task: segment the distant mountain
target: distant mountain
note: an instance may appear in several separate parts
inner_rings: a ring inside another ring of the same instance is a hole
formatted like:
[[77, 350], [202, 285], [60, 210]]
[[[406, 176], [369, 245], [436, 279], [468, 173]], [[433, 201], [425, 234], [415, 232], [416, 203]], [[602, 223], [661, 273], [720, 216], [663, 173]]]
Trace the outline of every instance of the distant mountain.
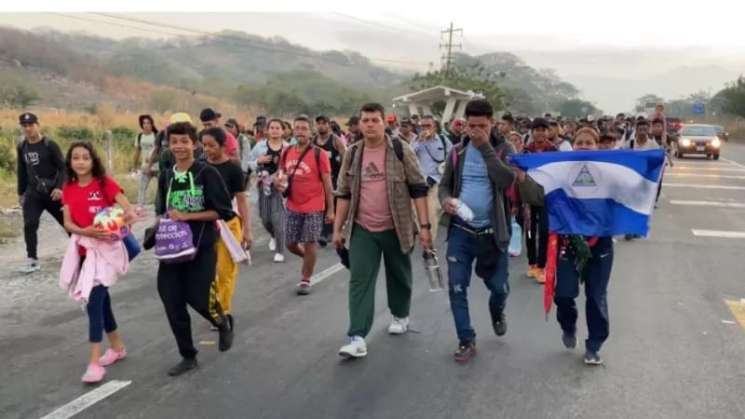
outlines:
[[316, 51], [290, 43], [280, 37], [268, 38], [232, 31], [224, 31], [214, 35], [194, 37], [183, 37], [167, 41], [136, 38], [118, 41], [86, 35], [51, 32], [41, 33], [43, 37], [63, 43], [80, 54], [94, 56], [106, 67], [115, 74], [131, 76], [161, 84], [172, 84], [186, 88], [221, 83], [226, 86], [267, 82], [275, 74], [299, 70], [306, 71], [316, 71], [338, 82], [363, 89], [370, 89], [394, 84], [403, 80], [403, 76], [373, 64], [359, 53], [344, 51]]
[[579, 91], [574, 85], [559, 78], [553, 70], [547, 69], [539, 70], [529, 66], [516, 55], [506, 52], [496, 52], [477, 56], [471, 56], [464, 54], [457, 54], [456, 63], [460, 65], [468, 65], [479, 64], [485, 68], [488, 74], [493, 75], [496, 82], [508, 95], [508, 109], [516, 113], [535, 115], [548, 111], [554, 111], [562, 101], [578, 97]]
[[[16, 82], [37, 73], [34, 81], [45, 105], [61, 107], [86, 107], [98, 101], [109, 101], [122, 106], [164, 111], [174, 107], [193, 108], [215, 98], [244, 108], [254, 106], [279, 114], [319, 108], [329, 114], [344, 114], [354, 111], [360, 100], [376, 100], [387, 104], [394, 96], [408, 92], [407, 82], [413, 74], [377, 66], [356, 51], [317, 51], [290, 43], [279, 37], [267, 38], [234, 31], [224, 31], [210, 36], [178, 37], [165, 40], [137, 38], [117, 40], [80, 33], [64, 33], [44, 28], [24, 31], [0, 27], [0, 82], [3, 74]], [[487, 71], [497, 75], [495, 82], [508, 93], [510, 109], [516, 112], [534, 114], [553, 110], [563, 100], [576, 97], [579, 92], [573, 85], [560, 79], [554, 71], [532, 68], [514, 54], [501, 52], [475, 56], [456, 54], [457, 65], [479, 64]], [[42, 83], [43, 78], [65, 80], [60, 84]], [[166, 98], [159, 97], [160, 89], [171, 89]]]

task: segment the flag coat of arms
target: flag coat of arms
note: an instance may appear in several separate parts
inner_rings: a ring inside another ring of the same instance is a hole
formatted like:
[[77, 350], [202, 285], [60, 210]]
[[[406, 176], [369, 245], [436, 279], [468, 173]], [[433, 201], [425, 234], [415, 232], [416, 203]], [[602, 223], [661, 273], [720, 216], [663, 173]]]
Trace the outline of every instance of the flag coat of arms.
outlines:
[[543, 187], [545, 204], [549, 217], [549, 229], [552, 233], [591, 236], [608, 236], [628, 234], [647, 235], [649, 228], [649, 222], [654, 206], [665, 159], [664, 149], [643, 151], [624, 150], [559, 152], [549, 152], [511, 156], [512, 163], [526, 171], [532, 180]]

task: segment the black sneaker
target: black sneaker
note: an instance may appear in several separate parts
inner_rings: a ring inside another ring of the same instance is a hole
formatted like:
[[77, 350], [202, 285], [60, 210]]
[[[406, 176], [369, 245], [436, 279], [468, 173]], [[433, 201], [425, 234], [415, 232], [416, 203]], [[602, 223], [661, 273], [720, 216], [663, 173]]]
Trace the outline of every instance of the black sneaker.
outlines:
[[233, 342], [234, 334], [232, 326], [232, 321], [229, 317], [225, 317], [222, 323], [219, 327], [219, 339], [218, 348], [220, 352], [224, 352], [229, 350], [232, 346]]
[[454, 360], [459, 363], [464, 364], [470, 361], [476, 354], [476, 348], [475, 341], [471, 341], [469, 342], [460, 342], [458, 350], [454, 354]]
[[320, 238], [317, 243], [321, 248], [325, 248], [327, 246], [328, 242], [325, 238]]
[[564, 332], [562, 335], [562, 342], [567, 349], [573, 349], [576, 347], [577, 341], [576, 335], [577, 334]]
[[496, 335], [498, 336], [502, 336], [506, 334], [507, 330], [507, 324], [505, 315], [502, 311], [497, 317], [493, 324], [493, 328]]
[[196, 358], [183, 358], [182, 361], [170, 369], [168, 371], [168, 375], [174, 377], [181, 375], [185, 373], [198, 367], [198, 363]]
[[603, 360], [599, 357], [598, 353], [593, 351], [587, 350], [584, 356], [584, 364], [594, 366], [603, 365]]

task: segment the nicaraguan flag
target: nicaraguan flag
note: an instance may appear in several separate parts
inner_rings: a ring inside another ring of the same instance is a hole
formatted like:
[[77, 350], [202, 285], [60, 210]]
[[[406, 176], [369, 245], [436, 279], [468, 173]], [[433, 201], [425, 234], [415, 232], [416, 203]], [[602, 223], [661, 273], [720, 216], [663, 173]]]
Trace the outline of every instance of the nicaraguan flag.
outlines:
[[643, 151], [625, 150], [597, 151], [554, 152], [516, 155], [511, 156], [512, 162], [525, 171], [534, 181], [543, 186], [545, 194], [545, 203], [549, 216], [549, 231], [560, 234], [575, 234], [589, 236], [607, 236], [627, 234], [647, 235], [665, 158], [664, 149]]

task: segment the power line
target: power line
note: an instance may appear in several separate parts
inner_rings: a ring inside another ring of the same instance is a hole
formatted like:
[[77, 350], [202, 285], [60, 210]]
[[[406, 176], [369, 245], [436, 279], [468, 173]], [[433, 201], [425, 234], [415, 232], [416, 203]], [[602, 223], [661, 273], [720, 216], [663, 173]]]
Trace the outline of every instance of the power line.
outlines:
[[440, 48], [444, 48], [446, 52], [442, 57], [444, 70], [446, 78], [449, 78], [451, 74], [451, 69], [453, 62], [453, 47], [457, 47], [462, 49], [462, 43], [458, 44], [454, 44], [453, 37], [454, 33], [460, 33], [462, 38], [463, 32], [462, 28], [455, 29], [453, 23], [451, 22], [448, 28], [440, 32], [447, 36], [447, 40], [445, 44], [440, 44]]
[[153, 32], [173, 36], [178, 36], [183, 34], [177, 34], [177, 33], [161, 31], [157, 30], [147, 29], [140, 27], [114, 22], [98, 20], [98, 19], [89, 18], [77, 15], [70, 15], [62, 13], [49, 12], [48, 14], [53, 15], [59, 16], [67, 18], [81, 21], [97, 23], [102, 24], [108, 24], [125, 28], [133, 29], [145, 32], [151, 33]]
[[407, 31], [419, 35], [424, 35], [430, 37], [436, 37], [432, 32], [421, 30], [415, 30], [410, 27], [396, 27], [384, 24], [376, 21], [367, 20], [341, 13], [335, 12], [332, 14], [360, 23], [380, 29], [385, 29], [399, 33], [402, 31]]
[[[268, 46], [255, 43], [243, 37], [234, 36], [225, 34], [218, 34], [176, 25], [146, 20], [138, 18], [121, 16], [103, 13], [95, 13], [93, 14], [113, 19], [122, 20], [152, 26], [169, 28], [203, 36], [235, 41], [244, 44], [253, 48], [271, 52], [274, 52], [316, 59], [321, 58], [319, 53], [308, 53], [297, 50], [291, 50]], [[388, 59], [371, 57], [366, 58], [371, 61], [399, 64], [413, 64], [420, 65], [425, 63], [419, 62]], [[346, 66], [350, 66], [349, 62], [345, 64], [332, 62], [334, 64]]]

